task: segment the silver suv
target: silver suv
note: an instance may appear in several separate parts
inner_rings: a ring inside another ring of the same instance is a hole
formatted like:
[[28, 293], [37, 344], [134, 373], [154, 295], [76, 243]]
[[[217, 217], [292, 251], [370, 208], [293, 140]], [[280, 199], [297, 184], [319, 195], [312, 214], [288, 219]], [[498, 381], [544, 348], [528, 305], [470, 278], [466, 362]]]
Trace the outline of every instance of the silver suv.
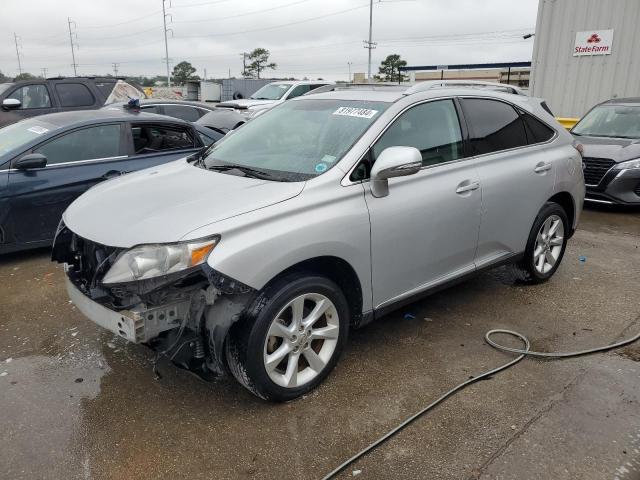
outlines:
[[242, 385], [264, 399], [280, 401], [296, 398], [318, 385], [334, 367], [347, 341], [348, 332], [410, 301], [489, 267], [511, 263], [523, 282], [536, 283], [548, 280], [559, 266], [568, 240], [577, 226], [585, 191], [580, 157], [571, 137], [545, 109], [541, 99], [469, 88], [427, 88], [417, 86], [405, 91], [346, 90], [305, 96], [286, 102], [236, 130], [200, 155], [100, 183], [75, 201], [64, 214], [54, 246], [53, 259], [66, 264], [68, 294], [79, 309], [94, 322], [131, 342], [145, 343], [178, 364], [204, 375], [229, 370]]

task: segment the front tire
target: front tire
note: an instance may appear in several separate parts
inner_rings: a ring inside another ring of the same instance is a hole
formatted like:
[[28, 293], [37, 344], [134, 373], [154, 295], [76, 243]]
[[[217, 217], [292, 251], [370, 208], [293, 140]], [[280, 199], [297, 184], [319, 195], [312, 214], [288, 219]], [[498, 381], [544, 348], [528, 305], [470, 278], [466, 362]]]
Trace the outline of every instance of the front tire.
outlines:
[[543, 207], [536, 218], [530, 232], [523, 260], [516, 264], [514, 270], [518, 279], [525, 283], [536, 284], [545, 282], [551, 278], [558, 268], [564, 255], [570, 228], [566, 212], [558, 203], [548, 202]]
[[226, 343], [226, 358], [230, 371], [241, 384], [254, 394], [266, 400], [277, 401], [291, 400], [310, 391], [325, 379], [337, 362], [347, 340], [350, 314], [348, 304], [344, 295], [335, 283], [324, 277], [312, 275], [295, 274], [282, 278], [266, 288], [253, 303], [246, 316], [232, 327]]

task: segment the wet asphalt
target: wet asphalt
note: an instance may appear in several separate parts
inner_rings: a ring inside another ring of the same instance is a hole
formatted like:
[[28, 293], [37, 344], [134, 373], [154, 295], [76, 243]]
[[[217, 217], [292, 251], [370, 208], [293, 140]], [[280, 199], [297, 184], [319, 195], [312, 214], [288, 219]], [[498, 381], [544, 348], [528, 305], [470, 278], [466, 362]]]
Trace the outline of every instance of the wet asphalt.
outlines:
[[[0, 479], [316, 479], [458, 383], [513, 358], [490, 348], [482, 338], [489, 328], [516, 329], [529, 337], [535, 350], [572, 350], [610, 343], [640, 331], [640, 210], [586, 209], [578, 232], [571, 241], [561, 267], [551, 282], [530, 288], [516, 284], [505, 269], [495, 270], [409, 306], [351, 335], [349, 344], [335, 371], [317, 390], [299, 400], [280, 405], [259, 401], [228, 377], [209, 384], [163, 361], [159, 381], [152, 373], [153, 354], [144, 347], [125, 343], [86, 320], [66, 298], [62, 268], [49, 262], [47, 250], [0, 256]], [[640, 342], [615, 352], [560, 361], [525, 360], [508, 371], [468, 388], [350, 467], [338, 478], [381, 479], [640, 479]]]

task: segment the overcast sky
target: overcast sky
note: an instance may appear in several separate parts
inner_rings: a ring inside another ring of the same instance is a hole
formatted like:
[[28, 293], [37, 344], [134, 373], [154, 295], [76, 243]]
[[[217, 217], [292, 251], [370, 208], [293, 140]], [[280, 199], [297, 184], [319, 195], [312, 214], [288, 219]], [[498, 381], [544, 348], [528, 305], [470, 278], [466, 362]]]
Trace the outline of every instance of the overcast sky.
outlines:
[[[367, 50], [363, 48], [363, 40], [368, 38], [369, 4], [367, 0], [173, 0], [167, 0], [169, 39], [169, 57], [173, 64], [187, 59], [202, 77], [206, 68], [208, 78], [240, 74], [242, 67], [241, 52], [263, 47], [271, 50], [271, 60], [279, 65], [273, 76], [322, 78], [332, 80], [347, 79], [349, 61], [353, 72], [367, 72]], [[71, 17], [73, 31], [77, 38], [76, 61], [80, 75], [113, 73], [112, 62], [118, 62], [119, 75], [147, 75], [166, 74], [161, 0], [2, 0], [0, 59], [0, 71], [9, 76], [17, 75], [18, 69], [13, 33], [17, 33], [23, 70], [40, 76], [46, 67], [48, 76], [73, 74], [67, 17]], [[398, 53], [411, 65], [434, 65], [507, 61], [530, 61], [534, 39], [523, 40], [521, 35], [534, 31], [538, 0], [374, 0], [373, 17], [373, 41], [378, 42], [372, 61], [374, 73], [387, 54]]]

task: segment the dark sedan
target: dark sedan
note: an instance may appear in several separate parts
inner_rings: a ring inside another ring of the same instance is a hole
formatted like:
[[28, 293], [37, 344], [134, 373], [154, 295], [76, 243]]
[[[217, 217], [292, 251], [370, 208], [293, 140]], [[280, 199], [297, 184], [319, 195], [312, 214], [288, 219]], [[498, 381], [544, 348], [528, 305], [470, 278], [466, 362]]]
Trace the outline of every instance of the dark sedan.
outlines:
[[200, 126], [165, 116], [143, 113], [132, 113], [121, 110], [99, 110], [56, 113], [27, 119], [0, 129], [0, 253], [50, 245], [62, 213], [70, 203], [89, 188], [99, 182], [130, 172], [169, 162], [192, 154], [221, 138], [221, 134]]
[[[155, 99], [141, 99], [139, 102], [141, 111], [148, 113], [153, 113], [165, 115], [191, 122], [195, 122], [215, 109], [215, 105], [211, 103], [183, 100]], [[125, 104], [121, 102], [107, 105], [102, 109], [121, 109]]]
[[631, 205], [640, 205], [640, 98], [611, 99], [594, 107], [570, 131], [583, 146], [583, 163], [586, 188], [586, 200], [599, 203]]

